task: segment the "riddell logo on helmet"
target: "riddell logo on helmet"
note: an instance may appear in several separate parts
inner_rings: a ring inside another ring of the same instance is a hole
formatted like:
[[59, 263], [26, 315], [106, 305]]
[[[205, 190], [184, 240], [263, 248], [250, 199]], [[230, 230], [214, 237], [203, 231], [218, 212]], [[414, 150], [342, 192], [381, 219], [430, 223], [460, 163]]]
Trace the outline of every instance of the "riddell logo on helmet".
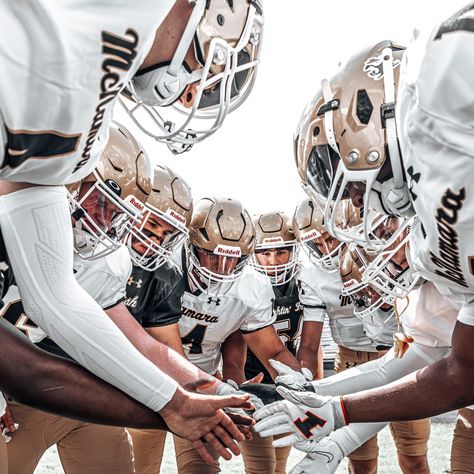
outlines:
[[168, 209], [167, 214], [174, 219], [179, 222], [185, 225], [186, 225], [186, 219], [181, 215], [177, 213], [171, 209]]
[[279, 243], [283, 243], [284, 241], [282, 237], [274, 237], [270, 238], [264, 238], [262, 243], [264, 244]]
[[357, 281], [353, 279], [351, 279], [351, 280], [343, 282], [343, 287], [346, 289], [348, 289], [352, 287], [357, 284]]
[[301, 242], [305, 242], [317, 238], [321, 237], [321, 232], [320, 234], [317, 230], [313, 229], [314, 230], [311, 230], [301, 234], [300, 238]]
[[220, 244], [215, 248], [213, 253], [216, 255], [222, 256], [237, 257], [241, 257], [242, 255], [241, 249], [238, 247], [228, 246]]
[[126, 202], [130, 204], [139, 211], [143, 211], [144, 207], [144, 204], [139, 200], [135, 197], [131, 195], [129, 195], [125, 200]]

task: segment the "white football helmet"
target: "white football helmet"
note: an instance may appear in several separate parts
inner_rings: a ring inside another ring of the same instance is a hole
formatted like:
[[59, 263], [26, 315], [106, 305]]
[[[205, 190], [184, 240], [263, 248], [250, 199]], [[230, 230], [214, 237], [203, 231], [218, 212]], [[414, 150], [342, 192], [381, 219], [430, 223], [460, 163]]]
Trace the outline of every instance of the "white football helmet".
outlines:
[[[167, 144], [174, 153], [182, 153], [220, 128], [227, 114], [238, 108], [250, 94], [255, 80], [263, 31], [263, 11], [261, 0], [188, 0], [194, 6], [190, 18], [171, 62], [140, 70], [131, 82], [120, 100], [131, 118], [142, 131], [159, 141]], [[191, 70], [184, 59], [192, 47], [199, 66], [196, 70]]]
[[111, 253], [121, 246], [134, 225], [139, 222], [147, 198], [151, 190], [152, 182], [152, 170], [151, 163], [146, 153], [126, 128], [117, 124], [110, 127], [109, 139], [94, 171], [82, 180], [67, 186], [70, 207], [74, 230], [74, 242], [75, 252], [81, 257], [89, 260], [99, 258]]
[[[256, 240], [255, 251], [252, 255], [250, 263], [255, 269], [269, 277], [271, 282], [272, 286], [282, 285], [289, 282], [295, 275], [298, 270], [299, 258], [299, 245], [294, 234], [290, 218], [281, 212], [271, 212], [254, 217], [254, 223], [256, 231]], [[288, 261], [284, 263], [278, 263], [278, 252], [284, 253], [284, 257], [288, 256]]]

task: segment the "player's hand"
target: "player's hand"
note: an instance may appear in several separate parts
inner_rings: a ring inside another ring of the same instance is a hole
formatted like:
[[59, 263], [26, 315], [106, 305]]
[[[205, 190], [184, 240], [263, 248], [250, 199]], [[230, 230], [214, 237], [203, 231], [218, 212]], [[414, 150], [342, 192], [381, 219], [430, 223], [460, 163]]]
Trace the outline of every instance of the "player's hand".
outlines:
[[316, 473], [321, 474], [334, 474], [337, 470], [340, 463], [344, 457], [343, 453], [339, 446], [330, 437], [326, 437], [318, 442], [312, 441], [298, 444], [294, 446], [298, 449], [307, 453], [305, 457], [296, 465], [291, 470], [289, 474], [312, 474]]
[[[253, 409], [253, 405], [249, 401], [249, 395], [214, 396], [202, 395], [178, 388], [172, 399], [160, 412], [166, 423], [172, 432], [190, 441], [204, 460], [210, 463], [214, 461], [213, 451], [227, 460], [231, 460], [232, 454], [236, 455], [240, 454], [240, 450], [236, 442], [244, 441], [245, 437], [229, 416], [224, 413], [223, 408], [229, 408]], [[196, 382], [187, 386], [195, 391], [207, 386], [214, 381], [205, 380]], [[249, 416], [239, 416], [239, 425], [251, 426], [254, 422]]]
[[293, 433], [273, 442], [273, 447], [282, 447], [325, 436], [331, 432], [347, 424], [342, 398], [336, 397], [325, 397], [309, 392], [298, 392], [289, 390], [283, 387], [278, 387], [277, 390], [285, 400], [276, 402], [259, 410], [254, 414], [254, 418], [258, 421], [254, 428], [261, 436], [265, 437], [288, 433]]
[[281, 386], [298, 391], [315, 391], [312, 383], [313, 375], [310, 370], [306, 368], [302, 368], [301, 371], [297, 371], [286, 365], [276, 360], [270, 359], [269, 361], [272, 366], [279, 374], [275, 379], [275, 383], [277, 386]]
[[[227, 383], [223, 383], [218, 386], [216, 391], [216, 395], [225, 395], [242, 394], [247, 393], [240, 389], [236, 382], [228, 378]], [[264, 406], [263, 402], [254, 394], [249, 393], [250, 400], [256, 410], [260, 409]], [[263, 378], [263, 373], [259, 378], [260, 374], [244, 383], [259, 383]], [[231, 412], [236, 412], [233, 408]], [[254, 382], [257, 380], [259, 382]]]
[[7, 404], [5, 413], [0, 419], [0, 434], [4, 437], [5, 442], [9, 442], [12, 438], [8, 435], [14, 433], [18, 429], [19, 425], [15, 423], [12, 417], [10, 409]]

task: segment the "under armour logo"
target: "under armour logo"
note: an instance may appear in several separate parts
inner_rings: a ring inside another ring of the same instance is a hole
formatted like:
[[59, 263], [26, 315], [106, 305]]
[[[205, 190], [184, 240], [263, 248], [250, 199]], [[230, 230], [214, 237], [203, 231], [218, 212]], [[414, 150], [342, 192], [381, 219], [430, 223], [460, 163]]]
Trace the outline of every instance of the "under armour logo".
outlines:
[[409, 190], [411, 196], [413, 201], [417, 201], [416, 200], [418, 196], [413, 190], [414, 183], [418, 183], [421, 177], [421, 173], [415, 173], [412, 165], [407, 170], [408, 173], [410, 177]]
[[216, 306], [219, 306], [220, 304], [220, 300], [221, 302], [220, 298], [216, 298], [214, 301], [212, 297], [209, 297], [207, 302], [209, 303], [207, 304], [212, 304], [214, 302]]
[[328, 421], [321, 418], [310, 411], [305, 411], [306, 418], [303, 419], [299, 418], [293, 421], [294, 424], [300, 431], [306, 439], [310, 439], [313, 435], [312, 430], [318, 426], [322, 428]]
[[142, 279], [134, 280], [133, 276], [130, 276], [127, 282], [128, 287], [129, 286], [136, 285], [137, 288], [141, 288], [142, 284]]

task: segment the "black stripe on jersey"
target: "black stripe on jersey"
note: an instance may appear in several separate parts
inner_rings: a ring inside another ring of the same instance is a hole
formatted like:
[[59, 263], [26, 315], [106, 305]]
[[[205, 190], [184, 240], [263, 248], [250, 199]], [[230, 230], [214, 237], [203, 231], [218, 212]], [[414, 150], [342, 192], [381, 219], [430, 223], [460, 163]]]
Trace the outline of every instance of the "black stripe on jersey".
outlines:
[[111, 305], [106, 307], [102, 308], [105, 312], [106, 311], [112, 308], [113, 308], [121, 303], [125, 301], [125, 298], [123, 297], [121, 298]]
[[306, 308], [322, 309], [326, 309], [328, 307], [325, 305], [312, 305], [304, 304], [303, 306]]
[[240, 329], [240, 332], [243, 334], [251, 334], [266, 328], [273, 325], [273, 323], [272, 323], [265, 326], [252, 330], [246, 330]]

